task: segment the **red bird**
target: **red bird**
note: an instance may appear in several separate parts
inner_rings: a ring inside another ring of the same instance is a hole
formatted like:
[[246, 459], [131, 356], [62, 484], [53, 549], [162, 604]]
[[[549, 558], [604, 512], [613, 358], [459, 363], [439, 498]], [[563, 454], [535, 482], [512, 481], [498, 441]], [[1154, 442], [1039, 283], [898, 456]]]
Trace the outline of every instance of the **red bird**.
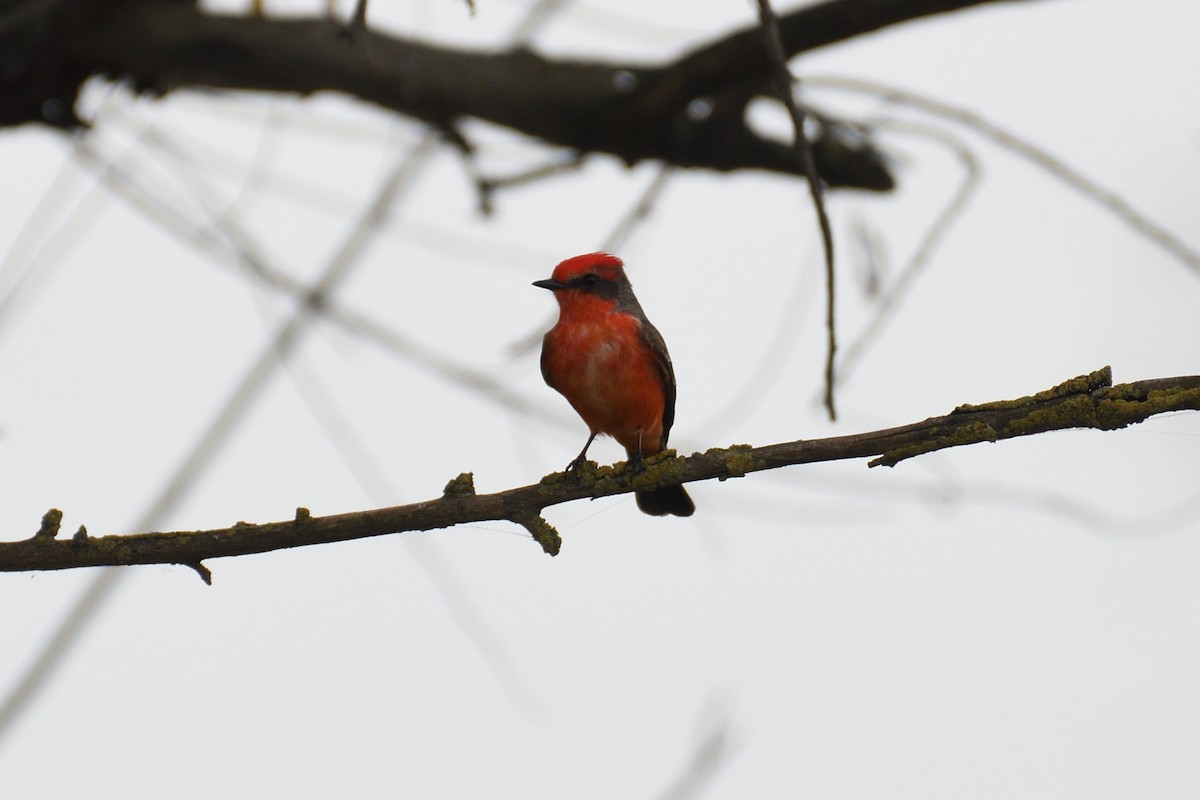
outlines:
[[[665, 449], [675, 410], [676, 386], [672, 365], [662, 336], [648, 320], [634, 294], [620, 259], [607, 253], [590, 253], [569, 258], [556, 266], [550, 279], [537, 281], [533, 285], [553, 291], [561, 311], [556, 325], [544, 336], [540, 367], [546, 383], [564, 396], [589, 427], [591, 435], [569, 469], [578, 468], [597, 434], [609, 434], [623, 446], [632, 463]], [[638, 507], [647, 514], [689, 516], [696, 510], [686, 490], [679, 485], [635, 492]]]

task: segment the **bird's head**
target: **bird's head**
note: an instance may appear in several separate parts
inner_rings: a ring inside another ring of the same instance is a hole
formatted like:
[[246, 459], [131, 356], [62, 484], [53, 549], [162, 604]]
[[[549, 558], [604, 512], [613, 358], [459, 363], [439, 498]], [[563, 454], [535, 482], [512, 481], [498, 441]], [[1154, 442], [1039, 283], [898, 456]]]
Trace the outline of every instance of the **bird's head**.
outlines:
[[614, 300], [620, 295], [623, 286], [628, 286], [621, 259], [608, 253], [596, 252], [572, 257], [560, 262], [554, 270], [550, 279], [535, 281], [532, 285], [554, 291], [561, 301], [565, 296], [578, 296], [588, 294]]

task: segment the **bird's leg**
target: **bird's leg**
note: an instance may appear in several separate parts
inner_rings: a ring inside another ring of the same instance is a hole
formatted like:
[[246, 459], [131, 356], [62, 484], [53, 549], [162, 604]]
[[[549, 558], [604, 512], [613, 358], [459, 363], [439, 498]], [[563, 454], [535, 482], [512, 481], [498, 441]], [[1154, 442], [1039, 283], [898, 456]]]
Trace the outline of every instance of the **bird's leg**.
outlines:
[[594, 431], [589, 437], [581, 451], [575, 459], [567, 466], [565, 471], [569, 473], [577, 470], [582, 466], [586, 459], [586, 454], [591, 444], [597, 435]]
[[627, 462], [627, 469], [631, 471], [639, 470], [643, 468], [644, 458], [642, 451], [642, 431], [638, 429], [638, 439], [636, 451], [630, 456]]

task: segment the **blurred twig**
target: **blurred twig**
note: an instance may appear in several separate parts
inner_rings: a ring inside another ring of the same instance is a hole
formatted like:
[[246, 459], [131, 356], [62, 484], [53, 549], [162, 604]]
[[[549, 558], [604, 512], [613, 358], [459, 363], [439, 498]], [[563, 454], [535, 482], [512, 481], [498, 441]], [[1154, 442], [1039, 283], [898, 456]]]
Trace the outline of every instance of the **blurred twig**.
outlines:
[[[151, 190], [120, 169], [114, 169], [85, 141], [80, 141], [76, 151], [83, 163], [99, 167], [97, 176], [101, 182], [124, 197], [130, 204], [148, 215], [165, 230], [209, 253], [242, 267], [245, 274], [252, 276], [266, 286], [299, 299], [308, 289], [304, 283], [272, 265], [257, 254], [259, 249], [233, 220], [220, 216], [215, 219], [212, 226], [203, 226], [186, 217], [153, 194]], [[497, 404], [527, 418], [543, 421], [561, 419], [508, 387], [485, 372], [455, 360], [371, 317], [327, 297], [316, 311], [324, 319], [356, 336], [429, 371], [443, 380], [479, 392]], [[157, 138], [146, 140], [158, 144]]]
[[[614, 252], [620, 248], [638, 225], [647, 219], [673, 173], [672, 169], [666, 165], [661, 165], [651, 181], [636, 198], [631, 208], [620, 218], [601, 244], [601, 249], [608, 252]], [[540, 345], [545, 331], [554, 324], [555, 311], [551, 317], [528, 334], [509, 345], [508, 350], [514, 357], [528, 353]]]
[[894, 282], [884, 293], [881, 301], [874, 307], [871, 321], [843, 351], [840, 366], [842, 381], [846, 380], [867, 348], [878, 338], [901, 304], [937, 248], [966, 207], [969, 200], [979, 188], [980, 170], [979, 161], [964, 142], [948, 132], [931, 126], [919, 125], [893, 120], [883, 120], [874, 124], [874, 128], [887, 128], [914, 133], [939, 141], [955, 152], [964, 168], [963, 177], [953, 195], [926, 231], [915, 251]]
[[[431, 134], [424, 137], [410, 156], [402, 159], [383, 183], [374, 200], [332, 259], [317, 284], [304, 288], [302, 302], [292, 318], [280, 328], [274, 339], [229, 398], [210, 426], [139, 521], [138, 528], [157, 527], [182, 496], [194, 479], [215, 454], [271, 373], [271, 367], [289, 351], [310, 321], [328, 310], [330, 292], [346, 275], [386, 217], [401, 186], [412, 179], [416, 169], [437, 145], [437, 137]], [[48, 644], [40, 650], [0, 707], [0, 741], [10, 730], [22, 711], [28, 706], [115, 587], [123, 573], [109, 569], [97, 577], [60, 624]], [[181, 562], [194, 569], [208, 583], [212, 576], [198, 559]], [[81, 527], [73, 542], [87, 542]], [[200, 231], [192, 230], [191, 234], [205, 238]], [[266, 271], [254, 269], [262, 277], [266, 277]], [[239, 256], [247, 256], [247, 251], [239, 250]], [[280, 286], [289, 283], [280, 277]]]
[[660, 800], [689, 800], [702, 796], [720, 770], [728, 761], [733, 754], [734, 744], [730, 729], [731, 725], [728, 713], [723, 713], [719, 718], [711, 722], [701, 739], [696, 743], [688, 763], [669, 788], [660, 796]]
[[930, 98], [921, 94], [874, 81], [836, 76], [805, 76], [806, 85], [870, 94], [962, 124], [1004, 148], [1021, 156], [1109, 210], [1138, 234], [1153, 242], [1190, 269], [1200, 274], [1200, 252], [1189, 246], [1174, 234], [1134, 208], [1125, 200], [1039, 146], [1007, 130], [972, 111]]
[[608, 252], [615, 252], [621, 248], [632, 232], [638, 225], [648, 219], [673, 173], [672, 167], [664, 164], [659, 167], [653, 179], [638, 197], [635, 203], [619, 221], [601, 245], [601, 249]]

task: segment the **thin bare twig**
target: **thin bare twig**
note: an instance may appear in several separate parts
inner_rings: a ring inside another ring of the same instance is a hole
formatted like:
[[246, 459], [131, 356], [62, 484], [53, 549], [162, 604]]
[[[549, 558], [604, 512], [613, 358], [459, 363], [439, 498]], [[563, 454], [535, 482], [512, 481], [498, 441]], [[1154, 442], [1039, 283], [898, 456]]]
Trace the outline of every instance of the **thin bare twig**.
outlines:
[[[229, 439], [236, 426], [273, 373], [273, 368], [296, 346], [301, 334], [329, 293], [348, 273], [375, 227], [382, 222], [400, 188], [413, 178], [414, 165], [423, 161], [437, 143], [431, 135], [412, 156], [402, 159], [384, 182], [374, 202], [330, 263], [322, 277], [308, 292], [304, 302], [289, 321], [282, 326], [256, 362], [246, 374], [203, 434], [176, 469], [171, 478], [141, 517], [137, 528], [151, 528], [160, 525], [183, 498], [191, 485]], [[0, 716], [0, 738], [8, 730], [83, 629], [116, 586], [120, 573], [101, 573], [64, 619], [48, 646], [42, 650], [6, 700]], [[205, 576], [201, 557], [178, 560]], [[89, 538], [71, 540], [78, 544]]]
[[[412, 161], [402, 162], [397, 171], [389, 177], [370, 208], [332, 260], [322, 278], [305, 293], [304, 301], [292, 319], [281, 328], [263, 357], [245, 377], [209, 430], [185, 459], [157, 499], [142, 516], [139, 528], [154, 527], [181, 496], [188, 484], [217, 451], [219, 442], [233, 426], [241, 414], [234, 407], [248, 404], [270, 372], [265, 366], [291, 348], [307, 323], [327, 309], [329, 293], [355, 262], [375, 229], [384, 221], [400, 185], [411, 177]], [[120, 571], [106, 570], [97, 577], [68, 613], [47, 644], [39, 652], [0, 706], [0, 741], [11, 728], [94, 617], [123, 575]], [[200, 558], [174, 562], [190, 566], [208, 583], [212, 577]], [[423, 139], [416, 153], [436, 146], [436, 137], [430, 135]], [[92, 541], [84, 534], [71, 539], [77, 546]]]
[[620, 249], [636, 227], [648, 218], [674, 171], [668, 164], [661, 164], [657, 170], [653, 179], [646, 187], [629, 210], [619, 221], [603, 242], [601, 249], [611, 253]]
[[[120, 169], [114, 169], [84, 140], [77, 145], [76, 153], [85, 165], [97, 167], [97, 178], [107, 187], [123, 196], [132, 207], [150, 216], [161, 228], [197, 248], [239, 267], [267, 287], [300, 299], [307, 290], [305, 284], [255, 254], [259, 249], [246, 231], [224, 217], [215, 218], [212, 226], [203, 226], [183, 216], [155, 196], [149, 188], [134, 180]], [[329, 322], [387, 352], [407, 360], [450, 383], [482, 394], [499, 405], [530, 419], [551, 423], [566, 419], [547, 412], [543, 405], [531, 401], [486, 373], [441, 353], [374, 318], [342, 304], [330, 297], [315, 311]], [[158, 144], [157, 136], [144, 140], [152, 144]]]
[[474, 151], [467, 149], [460, 149], [464, 165], [476, 187], [479, 203], [479, 211], [486, 216], [492, 215], [494, 208], [493, 199], [497, 190], [524, 186], [546, 178], [577, 171], [584, 162], [583, 154], [573, 153], [564, 158], [514, 174], [500, 177], [487, 177], [476, 162]]
[[353, 12], [346, 28], [354, 33], [361, 33], [367, 31], [367, 24], [366, 20], [368, 0], [356, 0]]
[[[660, 166], [653, 180], [644, 188], [628, 211], [623, 215], [603, 241], [599, 248], [607, 252], [616, 252], [628, 238], [637, 225], [646, 220], [674, 171], [666, 164]], [[553, 324], [553, 317], [510, 345], [507, 349], [515, 358], [530, 352], [540, 345], [545, 330]]]
[[874, 81], [836, 76], [805, 76], [805, 84], [873, 95], [965, 125], [1000, 146], [1021, 156], [1101, 205], [1119, 218], [1135, 232], [1156, 244], [1194, 272], [1200, 274], [1200, 253], [1171, 232], [1131, 206], [1127, 201], [1039, 146], [967, 109], [933, 99], [918, 93]]
[[823, 187], [817, 169], [812, 147], [805, 132], [805, 113], [796, 101], [793, 89], [794, 79], [788, 67], [778, 18], [768, 0], [757, 0], [759, 15], [768, 54], [772, 63], [779, 98], [786, 108], [793, 124], [793, 146], [803, 166], [821, 232], [826, 272], [826, 320], [827, 346], [824, 403], [831, 420], [836, 420], [836, 410], [834, 398], [836, 342], [834, 253], [832, 232], [824, 201]]
[[878, 338], [901, 304], [953, 224], [962, 214], [972, 196], [979, 189], [981, 168], [978, 160], [964, 142], [945, 131], [929, 126], [913, 124], [894, 120], [885, 120], [875, 123], [874, 128], [887, 128], [910, 132], [939, 141], [955, 152], [964, 168], [964, 174], [954, 193], [926, 231], [913, 254], [894, 282], [884, 293], [881, 302], [875, 307], [871, 321], [843, 351], [840, 366], [842, 381], [846, 380], [867, 348]]
[[719, 772], [729, 761], [734, 753], [736, 743], [731, 732], [731, 723], [728, 712], [724, 711], [719, 718], [710, 723], [701, 739], [696, 743], [688, 763], [666, 791], [660, 796], [660, 800], [691, 800], [702, 796]]

